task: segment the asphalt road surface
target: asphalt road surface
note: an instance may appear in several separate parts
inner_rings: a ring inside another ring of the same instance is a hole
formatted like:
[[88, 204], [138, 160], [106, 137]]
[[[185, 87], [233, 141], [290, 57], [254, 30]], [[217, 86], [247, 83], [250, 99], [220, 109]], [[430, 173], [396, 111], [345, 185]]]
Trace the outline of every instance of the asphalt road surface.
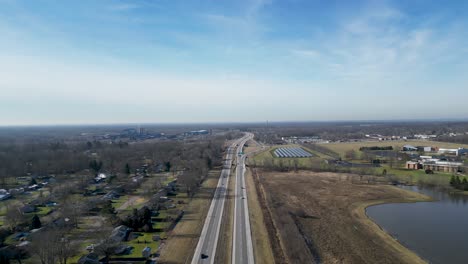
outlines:
[[[253, 248], [252, 244], [251, 231], [247, 198], [244, 173], [245, 173], [245, 163], [246, 155], [240, 153], [245, 142], [244, 140], [239, 146], [236, 170], [235, 193], [234, 219], [233, 234], [232, 263], [254, 264]], [[248, 133], [249, 139], [253, 137], [253, 135]]]
[[226, 157], [218, 184], [213, 197], [202, 231], [191, 263], [193, 264], [198, 263], [208, 263], [213, 264], [214, 262], [222, 218], [227, 191], [232, 161], [235, 156], [242, 148], [246, 141], [252, 137], [252, 133], [247, 135], [236, 141], [228, 148]]

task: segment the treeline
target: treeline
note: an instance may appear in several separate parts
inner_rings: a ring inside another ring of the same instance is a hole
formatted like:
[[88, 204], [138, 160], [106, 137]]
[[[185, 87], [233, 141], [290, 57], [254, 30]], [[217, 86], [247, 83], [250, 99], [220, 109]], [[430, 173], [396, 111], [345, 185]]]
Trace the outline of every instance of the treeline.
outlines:
[[450, 180], [450, 185], [455, 188], [461, 190], [468, 191], [468, 181], [466, 177], [463, 177], [462, 181], [459, 176], [452, 176]]
[[462, 135], [458, 136], [452, 136], [454, 137], [447, 136], [443, 136], [439, 137], [436, 139], [437, 141], [446, 142], [462, 144], [468, 144], [468, 135]]
[[336, 159], [339, 159], [340, 157], [341, 156], [337, 153], [328, 148], [321, 145], [319, 144], [307, 143], [302, 145], [310, 149], [321, 153]]
[[311, 162], [307, 162], [307, 164], [303, 164], [297, 159], [283, 160], [279, 159], [276, 163], [274, 159], [266, 159], [261, 163], [256, 163], [255, 160], [252, 160], [250, 166], [261, 168], [265, 170], [272, 171], [280, 171], [285, 172], [302, 170], [306, 170], [318, 172], [330, 172], [351, 173], [361, 175], [370, 175], [381, 176], [382, 174], [381, 170], [376, 167], [369, 166], [367, 167], [363, 167], [341, 166], [334, 163], [327, 163], [319, 160]]
[[[412, 136], [416, 134], [434, 134], [438, 135], [443, 134], [464, 132], [468, 131], [468, 122], [338, 122], [334, 123], [328, 122], [304, 122], [300, 123], [269, 123], [268, 127], [265, 125], [251, 128], [255, 130], [256, 136], [259, 135], [260, 140], [281, 139], [281, 137], [298, 136], [317, 136], [323, 139], [334, 141], [339, 140], [360, 139], [364, 139], [366, 134], [377, 134], [391, 136], [391, 135]], [[463, 136], [458, 137], [446, 138], [451, 142], [462, 143], [464, 142], [468, 144], [468, 141], [462, 141], [468, 138]]]
[[358, 150], [363, 151], [369, 151], [384, 150], [382, 151], [389, 150], [393, 150], [393, 147], [391, 146], [381, 146], [383, 147], [376, 146], [373, 146], [369, 147], [362, 147]]
[[134, 170], [146, 162], [151, 162], [148, 173], [152, 170], [154, 164], [164, 164], [164, 167], [175, 170], [195, 164], [200, 168], [203, 163], [208, 170], [221, 163], [223, 147], [226, 136], [221, 137], [215, 137], [202, 141], [188, 142], [174, 141], [148, 142], [141, 142], [129, 144], [125, 142], [119, 142], [111, 144], [97, 141], [77, 143], [54, 142], [44, 143], [0, 144], [0, 188], [6, 188], [7, 178], [19, 177], [28, 175], [32, 176], [63, 175], [103, 171], [114, 174], [119, 173], [128, 173], [129, 169]]

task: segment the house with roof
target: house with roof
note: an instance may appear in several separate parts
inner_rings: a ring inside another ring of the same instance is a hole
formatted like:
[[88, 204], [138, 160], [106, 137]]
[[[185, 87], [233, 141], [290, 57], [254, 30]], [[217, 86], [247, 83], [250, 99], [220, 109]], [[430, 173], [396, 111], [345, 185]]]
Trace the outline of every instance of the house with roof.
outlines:
[[1, 201], [11, 198], [11, 194], [6, 190], [4, 189], [0, 189], [0, 201]]
[[402, 147], [402, 151], [418, 151], [418, 148], [414, 146], [410, 145], [405, 145]]

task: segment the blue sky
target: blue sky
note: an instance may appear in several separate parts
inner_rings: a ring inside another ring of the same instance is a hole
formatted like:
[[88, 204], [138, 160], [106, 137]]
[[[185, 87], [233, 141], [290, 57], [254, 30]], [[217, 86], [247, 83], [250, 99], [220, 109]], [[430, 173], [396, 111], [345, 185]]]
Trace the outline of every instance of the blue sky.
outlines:
[[139, 1], [94, 0], [68, 1], [36, 0], [0, 0], [0, 125], [42, 124], [207, 122], [337, 120], [356, 120], [468, 118], [468, 1], [334, 1], [290, 0], [185, 1], [169, 0]]

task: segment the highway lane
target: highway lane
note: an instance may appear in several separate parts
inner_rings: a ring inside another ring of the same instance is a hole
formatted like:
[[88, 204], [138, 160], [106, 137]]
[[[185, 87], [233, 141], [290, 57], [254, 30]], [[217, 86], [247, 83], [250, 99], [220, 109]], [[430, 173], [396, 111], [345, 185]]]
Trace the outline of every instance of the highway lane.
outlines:
[[196, 249], [191, 264], [202, 263], [208, 263], [213, 264], [214, 262], [222, 218], [223, 214], [230, 174], [232, 161], [238, 151], [236, 147], [242, 145], [246, 142], [250, 135], [249, 134], [235, 141], [227, 150], [226, 158], [224, 162], [219, 181], [212, 200]]
[[[245, 186], [245, 179], [244, 175], [245, 171], [245, 164], [246, 154], [240, 154], [244, 145], [247, 140], [244, 140], [239, 146], [237, 150], [238, 155], [237, 162], [236, 171], [235, 192], [234, 219], [233, 234], [232, 263], [254, 264], [253, 248], [252, 243], [250, 222], [247, 198], [247, 192]], [[248, 139], [253, 138], [253, 134], [248, 134]]]

